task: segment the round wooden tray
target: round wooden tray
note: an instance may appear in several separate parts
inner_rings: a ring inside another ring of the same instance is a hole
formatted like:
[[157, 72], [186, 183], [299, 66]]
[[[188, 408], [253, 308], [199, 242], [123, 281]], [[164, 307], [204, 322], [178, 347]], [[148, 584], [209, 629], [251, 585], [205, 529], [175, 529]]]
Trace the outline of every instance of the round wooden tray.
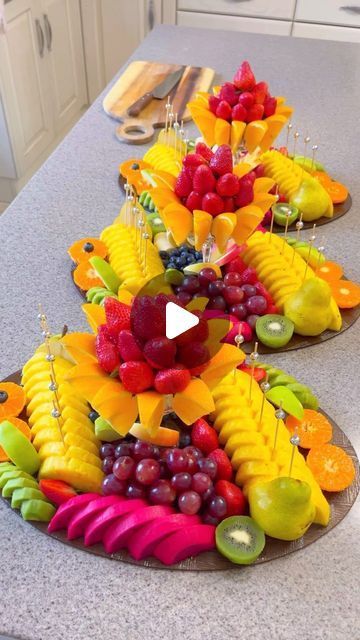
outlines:
[[[332, 424], [333, 430], [333, 436], [332, 443], [341, 447], [352, 457], [355, 466], [356, 474], [354, 482], [349, 488], [341, 492], [332, 494], [325, 494], [331, 506], [331, 518], [327, 527], [323, 527], [313, 524], [303, 537], [296, 541], [286, 542], [267, 537], [266, 544], [263, 552], [254, 564], [261, 564], [289, 554], [308, 546], [320, 538], [336, 526], [346, 515], [354, 503], [360, 490], [360, 477], [359, 462], [355, 451], [351, 443], [343, 431], [323, 410], [322, 412]], [[208, 552], [169, 567], [164, 565], [153, 557], [143, 561], [135, 561], [125, 550], [111, 555], [107, 554], [101, 544], [85, 547], [81, 539], [68, 541], [64, 530], [49, 534], [45, 523], [29, 522], [31, 526], [63, 543], [83, 551], [121, 562], [125, 562], [139, 566], [160, 569], [168, 569], [186, 571], [210, 571], [242, 568], [227, 560], [216, 551]], [[6, 378], [6, 381], [11, 381], [19, 384], [21, 379], [21, 372], [17, 371]], [[2, 499], [11, 509], [9, 499]], [[25, 412], [20, 416], [26, 420]]]
[[[328, 330], [319, 336], [311, 337], [306, 337], [298, 335], [294, 335], [288, 344], [278, 349], [273, 349], [266, 346], [259, 342], [258, 347], [259, 354], [267, 354], [278, 353], [300, 349], [321, 343], [333, 338], [344, 332], [353, 325], [360, 316], [360, 305], [352, 309], [345, 309], [341, 310], [341, 314], [343, 322], [341, 330], [337, 332]], [[245, 343], [242, 346], [243, 352], [250, 354], [253, 348], [253, 342]], [[80, 296], [86, 301], [86, 293], [75, 284], [74, 279], [73, 282]], [[73, 280], [73, 269], [72, 267], [71, 275]]]

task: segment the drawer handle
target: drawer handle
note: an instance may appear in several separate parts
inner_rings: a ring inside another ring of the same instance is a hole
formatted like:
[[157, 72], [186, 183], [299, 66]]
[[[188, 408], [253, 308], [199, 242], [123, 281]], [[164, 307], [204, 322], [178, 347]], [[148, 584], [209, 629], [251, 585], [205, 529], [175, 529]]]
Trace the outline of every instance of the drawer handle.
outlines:
[[52, 41], [52, 30], [50, 22], [47, 14], [44, 14], [43, 17], [44, 18], [45, 30], [47, 45], [48, 51], [51, 51]]
[[340, 10], [344, 11], [348, 13], [359, 15], [360, 13], [360, 6], [356, 5], [351, 5], [353, 6], [342, 6], [341, 5]]
[[36, 18], [35, 22], [37, 33], [38, 40], [39, 52], [40, 57], [43, 57], [44, 53], [45, 41], [44, 34], [39, 20], [37, 19]]

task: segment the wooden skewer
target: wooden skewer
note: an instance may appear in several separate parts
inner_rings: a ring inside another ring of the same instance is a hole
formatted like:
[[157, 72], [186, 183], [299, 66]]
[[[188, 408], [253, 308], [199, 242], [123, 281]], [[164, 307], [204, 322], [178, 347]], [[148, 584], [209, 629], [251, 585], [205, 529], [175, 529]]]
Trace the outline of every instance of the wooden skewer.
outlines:
[[292, 470], [294, 459], [295, 452], [297, 448], [300, 444], [300, 438], [298, 435], [297, 431], [297, 427], [295, 427], [294, 433], [290, 438], [290, 442], [293, 446], [292, 449], [290, 462], [289, 469], [289, 477], [291, 477]]
[[306, 162], [307, 146], [310, 141], [310, 137], [308, 136], [307, 135], [304, 139], [304, 158], [302, 164], [302, 168], [301, 179], [302, 181], [304, 173]]
[[277, 419], [275, 430], [275, 435], [274, 439], [273, 452], [275, 451], [277, 443], [279, 426], [280, 420], [283, 420], [285, 417], [285, 413], [282, 408], [282, 402], [281, 400], [279, 408], [275, 411], [275, 416]]
[[250, 353], [250, 360], [252, 364], [251, 369], [251, 374], [249, 390], [249, 403], [251, 403], [252, 389], [252, 387], [254, 375], [255, 364], [259, 357], [258, 350], [258, 342], [255, 342], [254, 349], [254, 351]]
[[316, 226], [316, 224], [314, 224], [313, 227], [313, 232], [310, 238], [309, 243], [309, 249], [307, 257], [305, 270], [303, 278], [303, 283], [305, 280], [307, 272], [313, 244], [316, 238], [315, 232]]
[[269, 375], [267, 371], [265, 381], [260, 384], [260, 387], [263, 393], [261, 408], [260, 413], [259, 421], [259, 425], [261, 424], [265, 402], [266, 396], [266, 392], [270, 390], [271, 386], [268, 381], [269, 377]]
[[165, 123], [165, 134], [167, 133], [168, 127], [169, 113], [171, 109], [170, 96], [169, 97], [168, 95], [167, 100], [165, 107], [166, 112]]

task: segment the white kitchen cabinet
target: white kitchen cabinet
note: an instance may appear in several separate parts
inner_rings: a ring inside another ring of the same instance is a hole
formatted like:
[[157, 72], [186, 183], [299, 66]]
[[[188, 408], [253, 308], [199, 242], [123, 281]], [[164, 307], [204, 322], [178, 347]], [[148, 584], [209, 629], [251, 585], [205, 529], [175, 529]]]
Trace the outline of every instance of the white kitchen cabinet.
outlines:
[[360, 1], [352, 0], [315, 0], [297, 0], [295, 16], [295, 20], [303, 22], [328, 23], [338, 25], [344, 25], [352, 27], [360, 27]]
[[295, 4], [296, 0], [249, 0], [237, 2], [233, 0], [177, 0], [177, 6], [178, 10], [193, 11], [211, 13], [257, 17], [266, 18], [275, 18], [292, 20], [295, 8]]
[[234, 16], [183, 11], [177, 11], [177, 24], [183, 26], [240, 31], [258, 33], [262, 33], [278, 35], [290, 35], [292, 22], [279, 20], [268, 20], [257, 18]]
[[360, 43], [360, 29], [340, 26], [334, 26], [315, 24], [296, 22], [293, 27], [292, 35], [296, 37], [311, 38], [342, 41]]

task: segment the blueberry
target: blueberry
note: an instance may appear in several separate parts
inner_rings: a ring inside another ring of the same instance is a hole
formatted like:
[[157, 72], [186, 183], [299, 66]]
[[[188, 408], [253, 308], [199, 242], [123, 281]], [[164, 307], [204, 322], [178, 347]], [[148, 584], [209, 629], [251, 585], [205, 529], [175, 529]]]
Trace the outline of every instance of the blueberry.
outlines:
[[183, 244], [179, 247], [180, 251], [187, 251], [189, 248], [190, 247], [186, 244]]
[[173, 249], [171, 253], [171, 257], [178, 257], [180, 254], [179, 250], [177, 249]]
[[140, 167], [138, 163], [134, 163], [131, 165], [131, 169], [136, 170], [138, 170]]
[[99, 416], [99, 415], [96, 411], [92, 410], [88, 415], [89, 419], [94, 423], [95, 421]]
[[197, 260], [199, 261], [201, 260], [202, 262], [202, 252], [198, 251], [196, 251], [195, 254]]
[[6, 391], [0, 390], [0, 404], [1, 404], [5, 403], [8, 399], [8, 393]]
[[179, 448], [183, 448], [187, 446], [191, 445], [191, 437], [189, 433], [181, 432], [179, 440]]
[[86, 242], [83, 246], [83, 250], [88, 253], [91, 253], [94, 249], [94, 245], [92, 243], [88, 242]]
[[186, 261], [188, 265], [193, 263], [194, 261], [193, 256], [189, 255], [191, 256], [188, 256]]
[[166, 251], [160, 251], [159, 254], [162, 260], [163, 259], [168, 259], [169, 257], [168, 252]]

